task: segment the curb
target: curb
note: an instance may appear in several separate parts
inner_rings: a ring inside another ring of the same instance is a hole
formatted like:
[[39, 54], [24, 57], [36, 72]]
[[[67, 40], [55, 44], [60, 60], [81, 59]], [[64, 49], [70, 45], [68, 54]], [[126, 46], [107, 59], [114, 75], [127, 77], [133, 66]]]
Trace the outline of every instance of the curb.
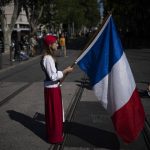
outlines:
[[34, 57], [33, 58], [29, 58], [29, 60], [23, 61], [22, 61], [19, 63], [13, 65], [6, 68], [4, 68], [0, 69], [0, 73], [4, 72], [16, 67], [17, 66], [21, 66], [19, 65], [25, 64], [39, 58], [40, 57], [42, 56], [40, 55]]

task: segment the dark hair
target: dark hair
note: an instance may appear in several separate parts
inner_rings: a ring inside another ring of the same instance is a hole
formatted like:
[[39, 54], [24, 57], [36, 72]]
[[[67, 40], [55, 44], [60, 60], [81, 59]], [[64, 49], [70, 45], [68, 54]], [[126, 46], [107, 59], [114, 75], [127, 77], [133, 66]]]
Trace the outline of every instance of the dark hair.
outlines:
[[54, 53], [52, 49], [53, 48], [45, 48], [44, 51], [44, 53], [41, 57], [40, 64], [43, 71], [45, 72], [45, 69], [43, 64], [43, 60], [45, 55], [51, 55], [53, 58], [55, 62], [56, 67], [57, 69], [57, 63], [55, 58], [54, 57]]
[[44, 43], [44, 55], [52, 55], [50, 56], [54, 57], [54, 52], [52, 48], [50, 47], [52, 46], [48, 46], [48, 45]]

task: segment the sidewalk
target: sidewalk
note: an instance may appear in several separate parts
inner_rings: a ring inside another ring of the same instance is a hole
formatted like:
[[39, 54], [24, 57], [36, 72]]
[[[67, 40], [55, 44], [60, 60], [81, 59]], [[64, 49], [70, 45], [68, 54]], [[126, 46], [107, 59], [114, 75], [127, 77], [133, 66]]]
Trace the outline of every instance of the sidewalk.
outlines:
[[38, 57], [40, 57], [40, 55], [38, 55], [34, 57], [29, 57], [29, 59], [28, 60], [20, 61], [19, 60], [15, 61], [10, 61], [10, 53], [8, 52], [4, 53], [2, 55], [2, 61], [1, 59], [2, 63], [1, 65], [0, 72], [1, 72], [5, 71], [11, 68], [13, 68], [17, 65], [21, 65], [20, 64], [28, 62]]
[[[11, 99], [10, 101], [1, 107], [0, 112], [0, 149], [3, 150], [10, 150], [8, 149], [15, 150], [47, 150], [50, 148], [51, 144], [46, 141], [45, 134], [46, 136], [45, 129], [44, 112], [44, 108], [43, 91], [43, 82], [39, 81], [30, 83], [27, 81], [17, 82], [19, 81], [13, 82], [9, 81], [5, 81], [1, 83], [0, 98], [0, 102], [4, 99]], [[62, 92], [64, 111], [66, 115], [66, 113], [73, 100], [74, 95], [76, 94], [76, 90], [78, 87], [75, 82], [67, 81], [65, 80], [62, 87]], [[20, 62], [13, 62], [13, 65], [9, 65], [9, 56], [8, 54], [3, 57], [5, 61], [3, 61], [3, 66], [5, 66], [5, 68], [3, 67], [2, 71], [9, 69], [16, 66], [17, 65], [21, 65], [22, 63], [26, 63], [33, 60], [34, 59], [39, 59], [37, 58], [41, 56], [40, 55], [29, 59], [30, 60]], [[65, 60], [67, 61], [71, 59], [72, 57], [67, 57], [68, 59], [61, 57], [60, 56], [61, 62]], [[73, 57], [76, 56], [74, 55], [76, 54], [71, 52]], [[20, 92], [15, 92], [21, 90], [19, 89], [24, 89]]]
[[[12, 68], [17, 65], [20, 64], [25, 63], [23, 62], [27, 62], [36, 58], [40, 56], [38, 55], [37, 55], [34, 57], [29, 57], [29, 60], [23, 61], [13, 61], [15, 62], [10, 61], [10, 53], [9, 51], [5, 53], [2, 53], [2, 65], [0, 65], [1, 69], [0, 67], [0, 72], [1, 72], [8, 69], [8, 68]], [[68, 43], [67, 42], [67, 47], [68, 51], [70, 49], [79, 50], [84, 47], [82, 46], [85, 45], [87, 40], [86, 37], [79, 37], [81, 38], [74, 39], [70, 39]]]
[[[46, 142], [45, 138], [44, 113], [44, 108], [43, 93], [41, 92], [43, 89], [43, 83], [39, 81], [30, 84], [27, 82], [14, 82], [6, 81], [1, 84], [0, 97], [2, 100], [6, 98], [14, 92], [19, 89], [29, 84], [29, 86], [21, 92], [16, 95], [11, 97], [11, 101], [5, 105], [0, 109], [0, 122], [2, 122], [0, 125], [0, 146], [2, 150], [10, 150], [46, 150], [50, 149], [50, 144]], [[68, 139], [65, 144], [64, 150], [87, 150], [91, 149], [104, 150], [108, 150], [112, 149], [119, 150], [140, 150], [144, 149], [146, 150], [146, 146], [141, 135], [137, 141], [129, 145], [126, 145], [117, 139], [114, 133], [114, 129], [108, 115], [100, 105], [95, 96], [93, 92], [86, 87], [83, 94], [76, 111], [76, 116], [75, 114], [74, 119], [70, 124], [72, 128], [68, 134], [70, 134]], [[150, 54], [150, 50], [128, 50], [127, 53], [130, 63], [133, 68], [134, 74], [138, 88], [142, 89], [146, 88], [143, 81], [149, 81], [149, 77], [150, 69], [149, 67], [150, 63], [149, 58]], [[72, 101], [78, 87], [78, 80], [72, 81], [65, 80], [62, 87], [62, 92], [63, 102], [65, 114], [72, 103]], [[26, 63], [41, 56], [33, 57], [26, 61], [18, 62], [14, 62], [11, 66], [9, 59], [9, 54], [5, 54], [7, 55], [3, 55], [3, 69], [0, 70], [0, 72], [24, 63]], [[146, 114], [148, 120], [150, 120], [150, 103], [149, 98], [142, 98], [142, 101]], [[72, 62], [72, 56], [76, 57], [75, 56], [76, 53], [70, 52], [71, 56], [66, 59], [60, 56], [60, 66], [62, 62], [66, 65], [68, 61]], [[71, 76], [76, 76], [75, 79], [80, 75], [75, 71], [74, 74], [70, 74], [68, 78], [71, 78]]]

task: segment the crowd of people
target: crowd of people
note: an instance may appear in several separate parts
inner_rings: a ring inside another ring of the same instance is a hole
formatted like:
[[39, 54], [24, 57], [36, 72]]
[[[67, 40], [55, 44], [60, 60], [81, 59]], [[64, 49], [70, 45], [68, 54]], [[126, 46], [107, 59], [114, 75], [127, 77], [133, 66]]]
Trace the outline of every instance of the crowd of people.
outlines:
[[67, 57], [66, 39], [66, 37], [64, 33], [62, 33], [59, 35], [43, 32], [42, 31], [40, 35], [35, 34], [27, 35], [22, 36], [20, 41], [14, 36], [12, 39], [11, 52], [13, 56], [12, 57], [11, 61], [15, 61], [20, 60], [20, 56], [22, 60], [25, 60], [29, 58], [29, 57], [33, 57], [35, 56], [43, 53], [44, 45], [44, 40], [45, 36], [50, 35], [56, 36], [58, 44], [59, 45], [58, 48], [59, 53], [58, 56], [62, 56]]

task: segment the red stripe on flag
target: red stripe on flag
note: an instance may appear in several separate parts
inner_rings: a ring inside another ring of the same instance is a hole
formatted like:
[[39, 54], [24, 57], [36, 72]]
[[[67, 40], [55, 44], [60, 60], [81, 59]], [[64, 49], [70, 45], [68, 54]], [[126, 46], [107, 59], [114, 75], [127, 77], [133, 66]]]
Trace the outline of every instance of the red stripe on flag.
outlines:
[[116, 111], [112, 117], [112, 122], [113, 120], [114, 127], [117, 132], [118, 135], [122, 138], [124, 142], [128, 143], [132, 142], [137, 139], [144, 126], [145, 120], [145, 114], [144, 109], [142, 104], [138, 93], [136, 89], [135, 89], [131, 97], [127, 103], [121, 108], [117, 111]]

